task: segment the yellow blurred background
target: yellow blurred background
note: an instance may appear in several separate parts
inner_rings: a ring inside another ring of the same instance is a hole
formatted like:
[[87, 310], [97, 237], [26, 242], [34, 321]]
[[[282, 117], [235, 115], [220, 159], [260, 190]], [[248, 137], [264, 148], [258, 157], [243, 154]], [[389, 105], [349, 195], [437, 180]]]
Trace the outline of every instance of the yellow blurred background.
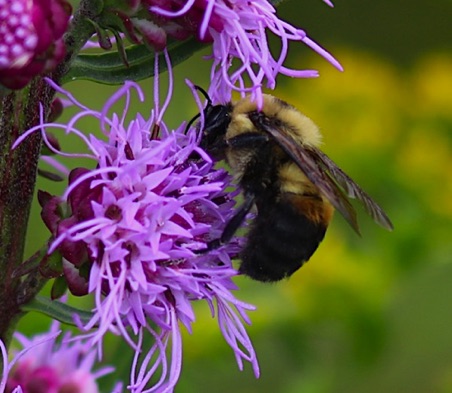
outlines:
[[[377, 226], [359, 209], [362, 238], [355, 235], [340, 216], [336, 216], [319, 250], [308, 263], [288, 280], [270, 286], [239, 277], [237, 297], [258, 307], [251, 315], [252, 324], [248, 329], [260, 361], [261, 377], [256, 381], [248, 364], [243, 372], [238, 371], [232, 352], [224, 341], [205, 304], [197, 304], [197, 316], [192, 335], [185, 334], [183, 372], [176, 392], [191, 393], [223, 392], [246, 393], [263, 392], [302, 393], [371, 392], [452, 393], [452, 51], [446, 49], [452, 44], [452, 1], [446, 0], [426, 3], [402, 1], [336, 1], [336, 9], [331, 10], [319, 0], [285, 2], [280, 8], [281, 18], [303, 27], [341, 62], [345, 70], [342, 74], [317, 56], [295, 44], [288, 63], [293, 68], [314, 68], [320, 70], [320, 78], [309, 80], [280, 79], [275, 94], [297, 107], [319, 125], [324, 136], [324, 151], [381, 204], [393, 221], [395, 229], [391, 234]], [[203, 52], [175, 68], [175, 96], [165, 120], [173, 127], [197, 113], [184, 83], [186, 77], [206, 87], [209, 64], [200, 60]], [[115, 88], [95, 85], [87, 82], [76, 82], [66, 86], [82, 103], [99, 108]], [[49, 236], [39, 220], [39, 209], [34, 206], [27, 252], [31, 254]], [[47, 328], [48, 319], [30, 314], [22, 321], [21, 330], [31, 332]], [[133, 109], [146, 114], [152, 104], [151, 81], [141, 83], [148, 95], [148, 102]], [[37, 187], [61, 193], [62, 187], [41, 179]], [[118, 367], [117, 377], [128, 371], [125, 360]], [[111, 340], [108, 350], [113, 357], [118, 342]], [[63, 146], [79, 147], [60, 138]], [[87, 132], [97, 127], [87, 123]]]

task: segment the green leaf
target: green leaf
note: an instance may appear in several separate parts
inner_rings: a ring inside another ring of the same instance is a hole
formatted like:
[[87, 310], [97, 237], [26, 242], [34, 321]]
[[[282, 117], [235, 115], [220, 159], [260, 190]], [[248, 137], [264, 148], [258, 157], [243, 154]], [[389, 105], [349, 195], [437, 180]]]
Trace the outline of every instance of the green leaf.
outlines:
[[38, 312], [44, 314], [65, 324], [76, 326], [73, 319], [73, 314], [78, 314], [82, 323], [86, 324], [90, 320], [93, 315], [92, 313], [87, 311], [81, 310], [55, 300], [53, 301], [45, 297], [38, 296], [28, 303], [22, 306], [22, 311], [33, 311]]
[[63, 273], [63, 265], [62, 256], [58, 251], [44, 257], [41, 262], [39, 268], [40, 273], [46, 278], [53, 278], [61, 276]]
[[51, 290], [51, 299], [53, 300], [58, 299], [63, 296], [68, 288], [67, 283], [65, 277], [61, 276], [63, 277], [57, 277], [54, 281]]
[[[105, 84], [116, 85], [124, 83], [127, 80], [139, 81], [150, 77], [154, 75], [154, 64], [155, 52], [151, 52], [145, 45], [133, 45], [125, 49], [128, 65], [125, 65], [117, 52], [111, 52], [96, 54], [80, 54], [74, 61], [69, 71], [62, 79], [63, 84], [73, 80], [82, 79], [89, 80]], [[199, 42], [193, 38], [183, 41], [170, 41], [167, 47], [173, 67], [187, 59], [197, 51], [205, 47], [207, 45]], [[167, 71], [167, 65], [165, 61], [159, 61], [160, 72]]]

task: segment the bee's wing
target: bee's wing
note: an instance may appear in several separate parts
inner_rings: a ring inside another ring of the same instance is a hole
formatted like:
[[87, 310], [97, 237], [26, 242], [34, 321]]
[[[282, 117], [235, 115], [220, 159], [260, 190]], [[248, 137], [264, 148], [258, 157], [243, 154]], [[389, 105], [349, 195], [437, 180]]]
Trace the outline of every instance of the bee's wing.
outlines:
[[313, 160], [317, 162], [327, 170], [329, 175], [333, 181], [337, 182], [343, 189], [348, 197], [359, 200], [363, 205], [365, 210], [373, 219], [377, 223], [388, 230], [393, 230], [393, 225], [388, 217], [381, 207], [364, 191], [345, 173], [324, 153], [320, 150], [316, 148], [311, 148], [306, 151], [312, 156]]
[[275, 125], [259, 116], [259, 118], [251, 118], [252, 122], [262, 130], [272, 136], [275, 141], [293, 160], [305, 174], [308, 178], [343, 216], [359, 235], [359, 229], [355, 211], [348, 198], [357, 199], [362, 203], [366, 211], [373, 219], [377, 223], [389, 230], [393, 229], [392, 223], [380, 206], [347, 175], [325, 154], [315, 147], [302, 145], [292, 137], [291, 133], [283, 127]]

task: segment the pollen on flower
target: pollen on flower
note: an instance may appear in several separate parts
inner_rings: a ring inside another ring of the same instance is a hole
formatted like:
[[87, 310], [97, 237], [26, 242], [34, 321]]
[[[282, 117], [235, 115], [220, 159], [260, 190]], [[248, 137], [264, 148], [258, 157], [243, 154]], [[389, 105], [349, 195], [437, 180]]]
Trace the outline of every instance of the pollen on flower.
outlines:
[[[82, 327], [87, 330], [97, 326], [96, 330], [89, 334], [93, 343], [100, 343], [107, 330], [122, 335], [138, 353], [130, 385], [138, 392], [145, 388], [151, 376], [160, 371], [161, 375], [153, 389], [165, 388], [171, 391], [179, 377], [182, 346], [179, 322], [190, 331], [195, 317], [191, 302], [204, 299], [209, 305], [213, 315], [217, 316], [221, 331], [234, 351], [240, 369], [243, 360], [250, 361], [257, 376], [258, 368], [254, 350], [242, 324], [249, 322], [245, 311], [254, 309], [251, 305], [238, 301], [230, 292], [236, 288], [231, 278], [237, 274], [230, 259], [239, 253], [242, 241], [237, 238], [221, 248], [208, 253], [199, 253], [210, 241], [219, 237], [227, 220], [233, 213], [235, 192], [227, 192], [231, 179], [225, 170], [214, 168], [214, 164], [198, 145], [197, 129], [192, 128], [185, 134], [185, 124], [171, 131], [161, 119], [163, 115], [157, 103], [148, 120], [139, 115], [129, 123], [124, 123], [125, 114], [107, 116], [108, 110], [122, 95], [128, 97], [134, 89], [142, 96], [138, 86], [128, 81], [107, 103], [102, 112], [90, 111], [83, 107], [85, 115], [97, 118], [105, 138], [100, 140], [92, 135], [87, 140], [71, 121], [65, 132], [79, 134], [87, 144], [94, 168], [76, 168], [70, 173], [68, 188], [61, 197], [41, 193], [42, 218], [55, 237], [48, 252], [59, 251], [64, 259], [64, 274], [69, 287], [76, 294], [93, 294], [95, 299], [94, 317]], [[145, 351], [140, 361], [142, 338], [144, 333], [153, 335], [155, 342], [149, 353], [158, 353], [157, 360], [152, 365]], [[64, 125], [44, 123], [30, 130], [24, 137], [35, 130], [54, 127], [64, 128]], [[82, 106], [65, 91], [53, 84], [55, 89], [66, 95], [77, 105]], [[171, 360], [167, 359], [166, 349], [170, 344], [172, 348]], [[90, 275], [80, 273], [88, 270]]]

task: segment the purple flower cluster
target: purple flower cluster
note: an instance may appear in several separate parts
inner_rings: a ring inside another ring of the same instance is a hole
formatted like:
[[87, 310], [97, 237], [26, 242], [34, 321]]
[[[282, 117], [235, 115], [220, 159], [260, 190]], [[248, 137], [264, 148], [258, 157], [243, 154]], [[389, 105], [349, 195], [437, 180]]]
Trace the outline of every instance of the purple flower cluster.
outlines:
[[[231, 91], [239, 91], [243, 95], [250, 94], [258, 103], [262, 103], [262, 90], [264, 86], [271, 89], [275, 88], [277, 75], [281, 74], [293, 77], [318, 77], [318, 72], [314, 70], [292, 70], [283, 65], [287, 55], [290, 41], [297, 41], [302, 42], [324, 57], [338, 69], [342, 69], [339, 63], [325, 50], [308, 37], [304, 31], [293, 26], [279, 18], [274, 7], [266, 0], [191, 0], [187, 1], [175, 0], [148, 0], [144, 2], [150, 5], [151, 12], [167, 20], [185, 25], [189, 22], [191, 27], [202, 41], [212, 42], [212, 53], [208, 58], [212, 60], [212, 64], [209, 93], [213, 101], [223, 103], [231, 100]], [[270, 33], [280, 40], [280, 52], [277, 56], [273, 56], [269, 48], [268, 39]], [[248, 78], [251, 85], [247, 85]]]
[[65, 49], [62, 37], [66, 30], [71, 12], [71, 6], [64, 0], [0, 0], [0, 84], [12, 89], [18, 89], [24, 87], [31, 79], [37, 75], [55, 68], [65, 55]]
[[[243, 96], [249, 94], [262, 105], [262, 88], [275, 89], [278, 74], [299, 78], [309, 78], [318, 76], [317, 70], [304, 70], [290, 69], [284, 65], [290, 42], [300, 42], [306, 45], [322, 56], [334, 66], [342, 71], [341, 66], [335, 58], [311, 39], [303, 30], [295, 27], [279, 18], [273, 5], [267, 0], [136, 0], [119, 6], [114, 0], [106, 2], [107, 11], [103, 15], [103, 23], [107, 29], [113, 27], [134, 43], [143, 43], [157, 51], [161, 51], [167, 47], [169, 39], [182, 41], [194, 36], [199, 41], [212, 44], [212, 53], [205, 58], [212, 61], [209, 92], [213, 102], [225, 103], [231, 100], [232, 91], [237, 91]], [[279, 53], [273, 55], [269, 45], [270, 36], [280, 40]], [[329, 0], [324, 0], [328, 5], [333, 6]]]
[[[236, 192], [229, 193], [225, 190], [230, 184], [230, 176], [222, 169], [215, 169], [211, 160], [198, 145], [198, 132], [193, 128], [185, 135], [183, 123], [178, 129], [170, 131], [162, 120], [164, 110], [160, 110], [157, 103], [148, 120], [139, 115], [131, 123], [125, 124], [126, 108], [122, 115], [108, 116], [109, 108], [124, 95], [128, 103], [131, 91], [135, 89], [142, 100], [143, 94], [136, 83], [128, 82], [107, 102], [102, 112], [90, 110], [78, 102], [67, 92], [49, 82], [83, 111], [66, 125], [44, 123], [28, 131], [17, 143], [32, 132], [57, 127], [80, 136], [91, 152], [87, 156], [94, 160], [96, 169], [78, 168], [71, 171], [67, 191], [60, 197], [41, 192], [42, 217], [54, 236], [49, 252], [59, 251], [64, 259], [64, 276], [71, 291], [76, 295], [93, 294], [95, 299], [93, 318], [82, 328], [86, 331], [96, 328], [88, 334], [93, 344], [100, 344], [106, 331], [122, 335], [137, 352], [129, 387], [133, 392], [172, 391], [180, 374], [182, 353], [180, 323], [190, 331], [195, 317], [191, 302], [204, 299], [218, 320], [221, 331], [234, 352], [240, 368], [243, 360], [250, 361], [258, 376], [257, 360], [243, 323], [250, 323], [245, 312], [255, 308], [236, 299], [230, 291], [237, 288], [230, 278], [238, 274], [231, 264], [231, 257], [237, 255], [240, 247], [238, 238], [217, 250], [200, 254], [210, 240], [217, 239], [231, 214]], [[99, 120], [105, 140], [91, 135], [87, 139], [74, 125], [84, 116], [91, 116]], [[154, 345], [145, 352], [141, 340], [145, 332], [154, 338]], [[150, 389], [145, 389], [151, 377], [158, 379]], [[172, 347], [170, 359], [167, 354], [168, 346]]]
[[[59, 323], [53, 323], [48, 333], [35, 336], [30, 339], [18, 333], [15, 334], [15, 338], [20, 344], [23, 350], [16, 354], [13, 360], [9, 363], [6, 353], [6, 348], [0, 339], [0, 348], [2, 355], [3, 371], [0, 383], [0, 392], [13, 393], [47, 392], [98, 393], [97, 379], [114, 371], [113, 367], [103, 367], [96, 371], [92, 370], [95, 363], [96, 354], [92, 347], [85, 342], [71, 340], [71, 334], [67, 332], [57, 344], [57, 339], [60, 334]], [[121, 388], [119, 383], [115, 388], [113, 393], [119, 393]]]

